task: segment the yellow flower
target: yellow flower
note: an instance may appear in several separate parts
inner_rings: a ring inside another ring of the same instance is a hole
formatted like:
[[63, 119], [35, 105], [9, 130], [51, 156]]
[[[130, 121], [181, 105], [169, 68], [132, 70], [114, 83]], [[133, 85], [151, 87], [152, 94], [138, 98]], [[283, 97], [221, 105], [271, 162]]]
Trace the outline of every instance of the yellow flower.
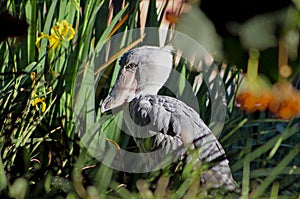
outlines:
[[52, 77], [52, 79], [56, 79], [60, 74], [55, 72], [54, 70], [50, 68], [49, 71]]
[[33, 81], [33, 85], [34, 85], [37, 79], [36, 72], [31, 72], [30, 75], [31, 80]]
[[33, 98], [32, 103], [31, 101], [32, 106], [36, 106], [38, 109], [37, 104], [41, 103], [42, 105], [42, 109], [41, 109], [43, 113], [46, 109], [46, 103], [44, 101], [44, 97], [40, 98], [38, 96], [36, 93], [33, 93]]
[[66, 40], [69, 41], [74, 37], [75, 33], [75, 31], [70, 24], [68, 24], [66, 20], [63, 20], [60, 26], [59, 27], [59, 32], [61, 32], [61, 35], [64, 37], [68, 36]]
[[58, 47], [62, 40], [70, 41], [73, 38], [75, 34], [75, 30], [72, 27], [66, 20], [62, 20], [62, 22], [61, 23], [57, 22], [56, 25], [51, 28], [50, 35], [43, 33], [41, 33], [41, 36], [37, 38], [36, 43], [38, 50], [40, 49], [40, 41], [43, 37], [44, 38], [48, 39], [50, 49], [54, 49]]

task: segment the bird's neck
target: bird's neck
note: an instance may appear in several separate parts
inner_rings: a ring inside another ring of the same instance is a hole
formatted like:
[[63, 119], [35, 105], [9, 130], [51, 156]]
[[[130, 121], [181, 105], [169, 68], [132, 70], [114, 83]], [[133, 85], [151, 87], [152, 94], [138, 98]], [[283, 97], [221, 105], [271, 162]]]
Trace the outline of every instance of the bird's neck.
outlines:
[[159, 90], [160, 90], [162, 86], [161, 85], [157, 85], [151, 84], [152, 85], [147, 84], [149, 85], [144, 85], [144, 86], [142, 85], [138, 87], [136, 94], [139, 95], [157, 95]]

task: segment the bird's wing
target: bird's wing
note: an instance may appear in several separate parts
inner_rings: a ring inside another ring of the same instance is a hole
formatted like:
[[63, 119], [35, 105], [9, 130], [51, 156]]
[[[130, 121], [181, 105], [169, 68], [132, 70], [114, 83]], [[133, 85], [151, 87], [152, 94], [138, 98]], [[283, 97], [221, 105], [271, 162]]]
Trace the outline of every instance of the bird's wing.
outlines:
[[[149, 95], [145, 96], [141, 96], [130, 102], [129, 108], [130, 116], [138, 126], [144, 126], [151, 135], [151, 150], [154, 150], [164, 148], [166, 153], [177, 149], [183, 146], [199, 150], [199, 160], [202, 162], [210, 162], [217, 161], [209, 170], [202, 175], [202, 181], [206, 183], [215, 183], [215, 187], [225, 186], [226, 189], [232, 190], [236, 188], [236, 184], [232, 177], [230, 169], [228, 165], [228, 161], [225, 157], [225, 152], [216, 138], [200, 117], [198, 113], [184, 103], [174, 98], [166, 96]], [[145, 128], [139, 129], [132, 129], [136, 134], [145, 133]], [[136, 139], [139, 143], [139, 147], [145, 147], [143, 141], [146, 139]]]

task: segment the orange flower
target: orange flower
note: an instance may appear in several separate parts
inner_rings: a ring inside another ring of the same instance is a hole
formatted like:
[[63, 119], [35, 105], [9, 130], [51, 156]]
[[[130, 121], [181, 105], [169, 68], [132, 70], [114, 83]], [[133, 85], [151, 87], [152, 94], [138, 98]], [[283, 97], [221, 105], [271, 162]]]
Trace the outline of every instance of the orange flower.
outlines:
[[[272, 113], [277, 117], [284, 119], [290, 119], [294, 117], [300, 116], [300, 91], [293, 87], [291, 83], [287, 81], [278, 83], [271, 87], [270, 83], [260, 75], [257, 74], [258, 60], [258, 56], [252, 56], [250, 52], [250, 57], [248, 63], [248, 69], [247, 73], [241, 83], [239, 88], [237, 92], [236, 101], [237, 105], [246, 111], [251, 112], [268, 110]], [[281, 67], [280, 76], [289, 76], [291, 72], [290, 68], [286, 65]]]
[[286, 78], [290, 77], [292, 73], [292, 68], [288, 65], [286, 64], [279, 67], [279, 75], [284, 78]]
[[273, 91], [274, 99], [270, 105], [268, 109], [278, 117], [285, 119], [290, 119], [292, 118], [300, 115], [300, 100], [299, 102], [300, 96], [300, 91], [293, 87], [293, 85], [289, 82], [280, 82], [282, 83], [278, 83], [273, 86]]
[[170, 22], [171, 23], [176, 23], [177, 22], [179, 18], [178, 15], [174, 14], [176, 13], [170, 12], [166, 12], [166, 20]]
[[266, 110], [270, 103], [273, 97], [271, 92], [259, 93], [261, 94], [252, 93], [248, 91], [244, 91], [238, 95], [236, 100], [237, 102], [241, 107], [243, 109], [249, 112], [253, 112], [259, 110], [257, 111], [262, 111]]
[[267, 79], [264, 78], [264, 77], [257, 74], [258, 66], [258, 52], [254, 51], [250, 56], [248, 63], [248, 71], [246, 75], [244, 77], [237, 92], [237, 96], [236, 101], [241, 108], [249, 112], [253, 112], [258, 110], [261, 111], [265, 110], [269, 106], [270, 102], [272, 99], [271, 86]]

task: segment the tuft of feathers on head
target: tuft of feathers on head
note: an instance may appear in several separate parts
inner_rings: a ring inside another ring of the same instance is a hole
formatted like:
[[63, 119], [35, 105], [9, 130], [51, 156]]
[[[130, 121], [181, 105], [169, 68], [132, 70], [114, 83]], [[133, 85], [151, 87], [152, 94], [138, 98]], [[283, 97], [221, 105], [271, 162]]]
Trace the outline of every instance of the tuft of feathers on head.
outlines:
[[142, 49], [143, 50], [145, 51], [158, 50], [167, 51], [171, 53], [172, 55], [175, 51], [175, 48], [172, 46], [168, 45], [168, 46], [161, 47], [157, 46], [145, 46], [137, 47], [128, 51], [129, 52], [124, 53], [120, 60], [119, 61], [119, 65], [123, 66], [127, 64], [137, 52], [140, 53]]

